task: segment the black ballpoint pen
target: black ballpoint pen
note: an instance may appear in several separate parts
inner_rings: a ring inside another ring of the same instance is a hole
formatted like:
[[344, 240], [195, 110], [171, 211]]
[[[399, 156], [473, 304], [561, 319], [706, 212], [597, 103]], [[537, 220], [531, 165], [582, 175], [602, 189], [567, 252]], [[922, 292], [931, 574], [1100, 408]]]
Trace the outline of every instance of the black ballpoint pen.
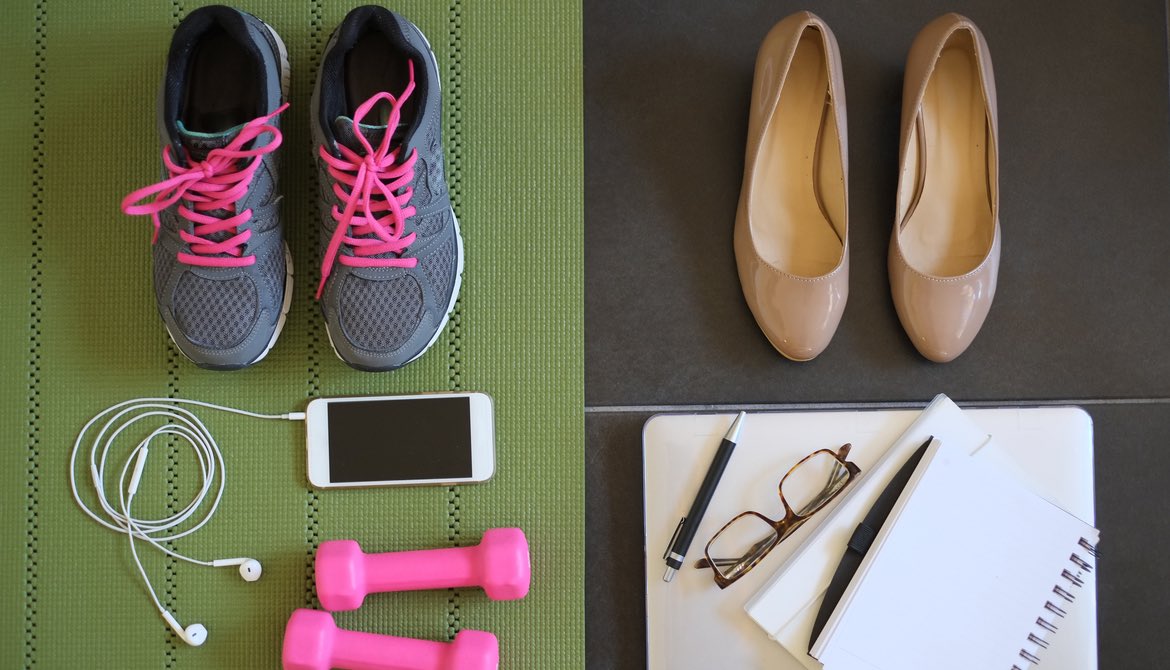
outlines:
[[662, 581], [670, 582], [685, 559], [686, 554], [714, 493], [739, 439], [740, 432], [746, 413], [741, 411], [737, 416], [724, 436], [687, 515], [681, 519], [664, 557], [667, 567]]

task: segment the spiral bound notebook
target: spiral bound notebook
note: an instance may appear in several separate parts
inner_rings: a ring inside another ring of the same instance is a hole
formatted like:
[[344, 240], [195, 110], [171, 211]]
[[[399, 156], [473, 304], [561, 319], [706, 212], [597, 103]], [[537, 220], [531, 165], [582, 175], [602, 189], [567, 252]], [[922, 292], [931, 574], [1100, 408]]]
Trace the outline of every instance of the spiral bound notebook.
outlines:
[[936, 441], [927, 451], [811, 651], [827, 670], [895, 670], [939, 667], [942, 658], [950, 670], [1025, 670], [1040, 662], [1093, 568], [1098, 530], [1029, 490], [1013, 478], [971, 457], [955, 442]]

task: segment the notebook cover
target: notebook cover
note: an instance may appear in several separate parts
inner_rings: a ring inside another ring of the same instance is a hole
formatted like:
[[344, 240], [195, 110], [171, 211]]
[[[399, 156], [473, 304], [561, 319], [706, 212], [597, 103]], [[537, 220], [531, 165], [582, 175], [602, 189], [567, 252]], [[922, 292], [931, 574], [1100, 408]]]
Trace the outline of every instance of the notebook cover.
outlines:
[[952, 670], [984, 670], [988, 668], [1030, 667], [1055, 638], [1040, 625], [1040, 618], [1060, 627], [1064, 620], [1045, 611], [1045, 603], [1054, 603], [1068, 611], [1076, 609], [1084, 573], [1070, 560], [1070, 553], [1093, 559], [1077, 545], [1084, 540], [1095, 546], [1098, 532], [1075, 516], [1040, 497], [986, 461], [971, 457], [955, 444], [940, 440], [930, 447], [856, 573], [810, 653], [835, 670], [867, 670], [935, 667], [942, 658]]

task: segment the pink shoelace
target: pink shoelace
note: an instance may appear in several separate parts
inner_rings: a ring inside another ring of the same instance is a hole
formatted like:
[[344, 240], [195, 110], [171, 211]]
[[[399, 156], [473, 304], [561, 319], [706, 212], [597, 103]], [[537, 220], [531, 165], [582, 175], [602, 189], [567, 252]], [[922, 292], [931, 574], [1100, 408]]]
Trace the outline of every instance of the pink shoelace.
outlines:
[[[251, 230], [238, 231], [238, 227], [251, 219], [252, 209], [236, 212], [236, 203], [245, 196], [264, 155], [274, 152], [282, 142], [281, 131], [267, 122], [289, 107], [287, 102], [272, 113], [248, 122], [227, 146], [210, 150], [202, 162], [193, 161], [187, 154], [186, 166], [175, 163], [171, 156], [171, 146], [167, 145], [163, 152], [163, 160], [170, 177], [163, 181], [130, 193], [122, 202], [122, 210], [129, 215], [151, 215], [154, 227], [153, 243], [157, 242], [160, 225], [159, 213], [182, 199], [178, 214], [194, 224], [192, 233], [180, 229], [180, 237], [189, 247], [191, 253], [181, 252], [176, 255], [180, 262], [191, 265], [209, 267], [236, 267], [249, 266], [255, 263], [255, 255], [243, 255], [243, 247], [251, 237]], [[242, 148], [263, 134], [272, 135], [267, 143], [247, 149]], [[233, 215], [221, 219], [205, 213], [223, 209]], [[209, 236], [226, 231], [231, 235], [221, 241], [213, 241]], [[152, 195], [154, 200], [141, 204], [135, 204]]]
[[[402, 107], [415, 87], [413, 63], [409, 64], [409, 83], [399, 97], [386, 92], [377, 93], [357, 108], [353, 120], [353, 132], [365, 154], [360, 154], [339, 143], [340, 158], [333, 155], [322, 145], [318, 152], [327, 165], [330, 176], [335, 180], [333, 190], [340, 202], [344, 203], [344, 211], [333, 206], [332, 215], [337, 224], [324, 255], [317, 298], [321, 297], [335, 260], [349, 267], [416, 267], [417, 258], [390, 257], [374, 258], [385, 253], [402, 254], [416, 238], [414, 233], [404, 235], [405, 220], [416, 212], [409, 203], [414, 191], [409, 184], [413, 180], [417, 151], [413, 150], [405, 160], [400, 160], [400, 147], [390, 148], [393, 133], [401, 120]], [[387, 100], [391, 107], [384, 135], [376, 150], [361, 132], [360, 123], [376, 104]], [[352, 250], [352, 255], [340, 253], [343, 244]], [[378, 219], [378, 212], [389, 212]]]

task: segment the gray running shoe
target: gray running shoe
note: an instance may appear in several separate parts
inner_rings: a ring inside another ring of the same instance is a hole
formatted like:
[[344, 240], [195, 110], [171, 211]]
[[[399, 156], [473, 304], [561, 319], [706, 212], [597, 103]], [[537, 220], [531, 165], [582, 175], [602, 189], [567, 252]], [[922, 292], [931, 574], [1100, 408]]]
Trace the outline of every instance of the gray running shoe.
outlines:
[[352, 10], [335, 31], [326, 47], [313, 96], [313, 136], [317, 146], [321, 197], [321, 236], [324, 255], [318, 293], [331, 342], [338, 357], [354, 368], [370, 371], [394, 370], [420, 357], [438, 339], [454, 306], [460, 286], [463, 261], [462, 242], [446, 185], [442, 145], [440, 81], [435, 57], [420, 29], [402, 17], [382, 7], [366, 6]]
[[163, 146], [163, 181], [127, 195], [122, 208], [128, 214], [151, 214], [154, 223], [153, 278], [159, 312], [170, 335], [181, 352], [200, 367], [225, 370], [242, 368], [261, 360], [273, 346], [283, 326], [291, 299], [291, 260], [283, 240], [278, 183], [278, 149], [282, 139], [278, 115], [284, 110], [289, 74], [287, 50], [275, 32], [258, 18], [228, 7], [211, 6], [192, 11], [177, 27], [172, 41], [160, 99], [158, 124]]

